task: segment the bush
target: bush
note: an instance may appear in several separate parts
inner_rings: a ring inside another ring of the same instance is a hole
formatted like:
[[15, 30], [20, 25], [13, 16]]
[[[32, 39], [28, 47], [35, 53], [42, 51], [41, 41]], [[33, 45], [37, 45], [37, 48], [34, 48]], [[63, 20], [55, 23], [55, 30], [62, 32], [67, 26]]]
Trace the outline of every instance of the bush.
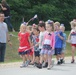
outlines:
[[[39, 21], [40, 20], [44, 20], [45, 21], [49, 19], [56, 21], [59, 21], [60, 23], [64, 23], [66, 27], [66, 30], [69, 30], [70, 28], [69, 22], [74, 18], [75, 18], [76, 12], [75, 14], [76, 10], [76, 0], [71, 1], [73, 0], [43, 0], [45, 1], [41, 0], [7, 0], [7, 1], [11, 8], [12, 22], [13, 25], [16, 31], [17, 30], [18, 32], [19, 28], [20, 25], [22, 21], [23, 16], [25, 19], [25, 21], [27, 21], [36, 14], [38, 14]], [[38, 23], [38, 21], [36, 22], [35, 20], [34, 22]], [[29, 23], [32, 24], [32, 23], [33, 22]]]

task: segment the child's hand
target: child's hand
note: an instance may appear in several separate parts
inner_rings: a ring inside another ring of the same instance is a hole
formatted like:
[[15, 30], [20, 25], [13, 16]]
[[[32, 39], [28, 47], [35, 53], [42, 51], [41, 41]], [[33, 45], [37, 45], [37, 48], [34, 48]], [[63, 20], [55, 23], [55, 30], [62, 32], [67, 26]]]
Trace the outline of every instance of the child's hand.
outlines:
[[71, 40], [66, 40], [67, 43], [71, 43]]
[[64, 39], [59, 33], [58, 35], [61, 40], [65, 40]]
[[33, 43], [30, 43], [30, 46], [33, 47]]
[[21, 37], [18, 37], [19, 42], [21, 39]]
[[54, 50], [54, 48], [51, 49]]
[[28, 25], [28, 22], [25, 24]]
[[38, 45], [39, 44], [34, 45], [37, 47]]
[[57, 35], [60, 37], [60, 34]]

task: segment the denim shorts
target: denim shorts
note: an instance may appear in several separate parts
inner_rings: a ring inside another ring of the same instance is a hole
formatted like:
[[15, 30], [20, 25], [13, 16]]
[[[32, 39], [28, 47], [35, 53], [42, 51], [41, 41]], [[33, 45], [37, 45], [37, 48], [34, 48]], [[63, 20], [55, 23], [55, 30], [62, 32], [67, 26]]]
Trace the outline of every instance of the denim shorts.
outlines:
[[40, 51], [34, 51], [35, 57], [39, 57], [40, 55]]
[[58, 55], [62, 53], [62, 48], [55, 48], [55, 55]]

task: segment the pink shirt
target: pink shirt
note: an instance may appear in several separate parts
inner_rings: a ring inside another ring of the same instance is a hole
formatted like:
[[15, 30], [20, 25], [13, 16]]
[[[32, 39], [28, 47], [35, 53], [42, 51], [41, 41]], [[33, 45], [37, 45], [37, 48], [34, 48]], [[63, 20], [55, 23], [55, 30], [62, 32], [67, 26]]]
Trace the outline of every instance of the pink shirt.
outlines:
[[50, 33], [46, 31], [44, 35], [44, 36], [43, 44], [47, 44], [50, 45], [54, 50], [55, 44], [55, 34], [52, 32]]

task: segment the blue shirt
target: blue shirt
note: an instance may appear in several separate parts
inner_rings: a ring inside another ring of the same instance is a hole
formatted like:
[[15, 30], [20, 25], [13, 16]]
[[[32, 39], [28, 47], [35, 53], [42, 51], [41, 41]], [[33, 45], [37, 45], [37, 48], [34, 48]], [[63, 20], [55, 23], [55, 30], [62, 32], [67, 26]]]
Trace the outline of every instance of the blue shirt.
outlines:
[[63, 36], [63, 32], [61, 31], [55, 31], [55, 48], [62, 48], [63, 44], [63, 40], [57, 35], [60, 34], [60, 36], [64, 37]]
[[63, 33], [63, 39], [64, 37], [63, 44], [63, 48], [66, 48], [66, 40], [67, 38], [65, 33]]

